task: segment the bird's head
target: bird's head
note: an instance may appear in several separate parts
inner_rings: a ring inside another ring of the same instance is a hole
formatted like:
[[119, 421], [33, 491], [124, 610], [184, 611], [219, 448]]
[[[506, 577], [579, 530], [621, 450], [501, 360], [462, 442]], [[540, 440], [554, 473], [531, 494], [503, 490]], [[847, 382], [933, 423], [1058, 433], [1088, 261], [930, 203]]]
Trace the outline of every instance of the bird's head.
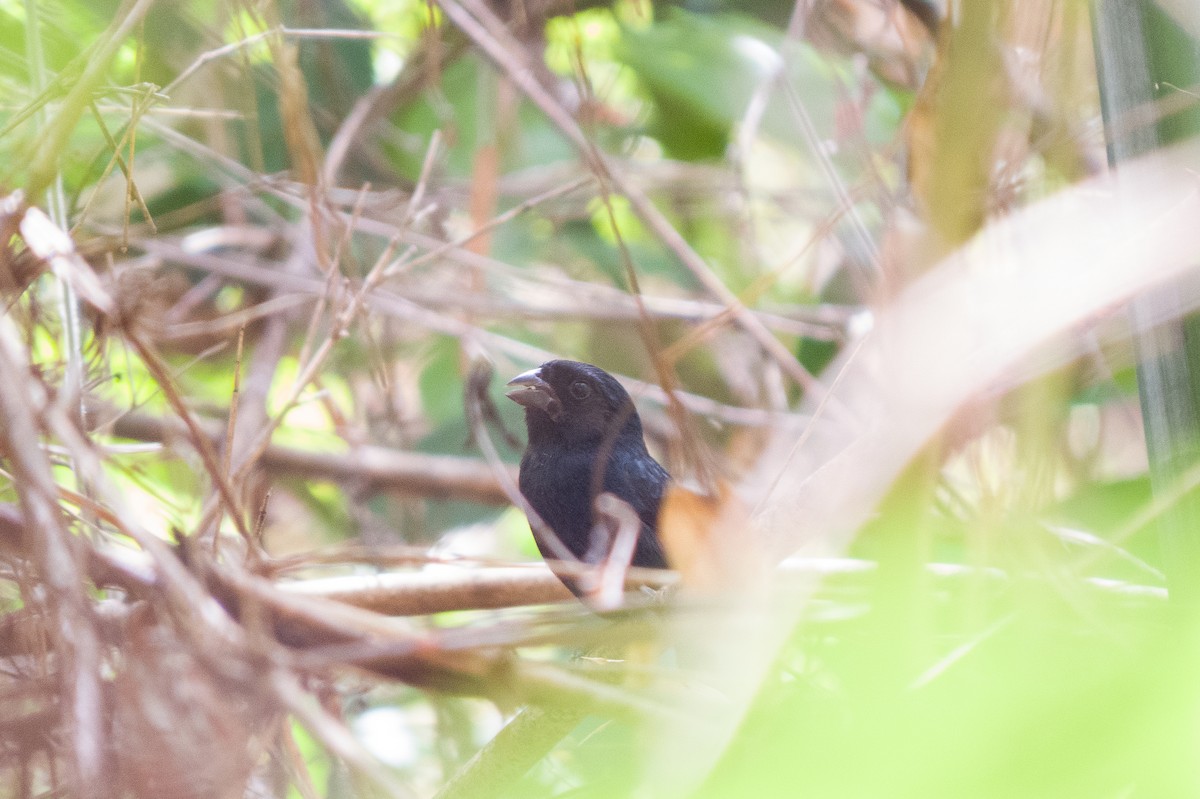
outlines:
[[506, 396], [526, 408], [526, 420], [530, 441], [557, 439], [570, 442], [598, 441], [608, 437], [632, 435], [640, 442], [642, 437], [641, 423], [629, 395], [616, 379], [601, 369], [589, 364], [566, 360], [553, 360], [509, 380]]

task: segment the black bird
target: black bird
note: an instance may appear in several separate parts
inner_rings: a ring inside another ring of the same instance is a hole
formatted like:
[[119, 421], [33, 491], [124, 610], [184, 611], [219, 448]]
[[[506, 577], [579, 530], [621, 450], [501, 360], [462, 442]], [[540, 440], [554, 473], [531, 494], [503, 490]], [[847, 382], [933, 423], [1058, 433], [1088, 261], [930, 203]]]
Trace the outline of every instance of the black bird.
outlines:
[[[656, 530], [660, 505], [671, 476], [647, 451], [639, 416], [627, 391], [610, 375], [594, 365], [566, 360], [551, 360], [510, 380], [507, 396], [525, 408], [528, 444], [520, 464], [519, 487], [526, 500], [569, 551], [583, 561], [598, 562], [606, 555], [612, 543], [592, 541], [595, 523], [594, 498], [607, 491], [630, 505], [641, 520], [641, 529], [631, 561], [635, 567], [667, 568], [667, 562]], [[538, 548], [545, 559], [556, 559], [554, 553], [534, 528]], [[563, 579], [572, 592], [581, 593], [574, 581]]]

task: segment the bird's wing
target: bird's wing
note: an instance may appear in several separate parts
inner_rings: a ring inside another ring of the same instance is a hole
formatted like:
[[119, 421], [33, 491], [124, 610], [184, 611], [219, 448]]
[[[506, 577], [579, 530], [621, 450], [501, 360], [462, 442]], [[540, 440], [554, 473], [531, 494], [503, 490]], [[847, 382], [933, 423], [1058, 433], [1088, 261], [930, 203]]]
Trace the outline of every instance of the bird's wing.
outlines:
[[606, 472], [604, 489], [629, 503], [638, 514], [644, 524], [653, 529], [656, 525], [658, 508], [670, 478], [667, 472], [645, 452], [618, 452], [611, 459]]
[[638, 515], [642, 523], [642, 529], [633, 559], [635, 565], [662, 569], [667, 565], [657, 533], [658, 512], [670, 477], [666, 470], [643, 450], [617, 450], [607, 469], [604, 489], [630, 504]]

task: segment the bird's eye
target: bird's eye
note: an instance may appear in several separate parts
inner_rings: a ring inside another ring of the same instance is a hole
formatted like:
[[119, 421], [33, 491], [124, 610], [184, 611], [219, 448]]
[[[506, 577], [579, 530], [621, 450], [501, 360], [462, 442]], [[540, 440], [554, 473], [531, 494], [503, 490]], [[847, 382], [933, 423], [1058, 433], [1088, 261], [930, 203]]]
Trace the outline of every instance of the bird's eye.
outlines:
[[572, 383], [569, 389], [571, 396], [577, 400], [583, 400], [588, 398], [591, 393], [591, 387], [585, 381], [577, 381]]

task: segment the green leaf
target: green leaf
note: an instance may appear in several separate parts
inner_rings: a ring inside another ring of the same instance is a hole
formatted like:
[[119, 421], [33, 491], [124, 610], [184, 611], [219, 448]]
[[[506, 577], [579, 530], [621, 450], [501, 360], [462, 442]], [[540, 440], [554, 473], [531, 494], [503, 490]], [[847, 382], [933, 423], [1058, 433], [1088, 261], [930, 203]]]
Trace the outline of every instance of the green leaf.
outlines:
[[[643, 30], [625, 29], [616, 54], [636, 73], [655, 106], [648, 132], [661, 142], [668, 155], [685, 160], [701, 160], [722, 157], [734, 125], [744, 117], [751, 99], [764, 82], [771, 79], [782, 63], [783, 36], [778, 30], [735, 14], [696, 15], [679, 11]], [[806, 45], [793, 42], [787, 72], [788, 81], [803, 92], [803, 102], [810, 116], [819, 120], [833, 120], [833, 65]], [[795, 113], [780, 90], [774, 88], [769, 95], [772, 101], [763, 120], [764, 130], [793, 142], [798, 139]]]

